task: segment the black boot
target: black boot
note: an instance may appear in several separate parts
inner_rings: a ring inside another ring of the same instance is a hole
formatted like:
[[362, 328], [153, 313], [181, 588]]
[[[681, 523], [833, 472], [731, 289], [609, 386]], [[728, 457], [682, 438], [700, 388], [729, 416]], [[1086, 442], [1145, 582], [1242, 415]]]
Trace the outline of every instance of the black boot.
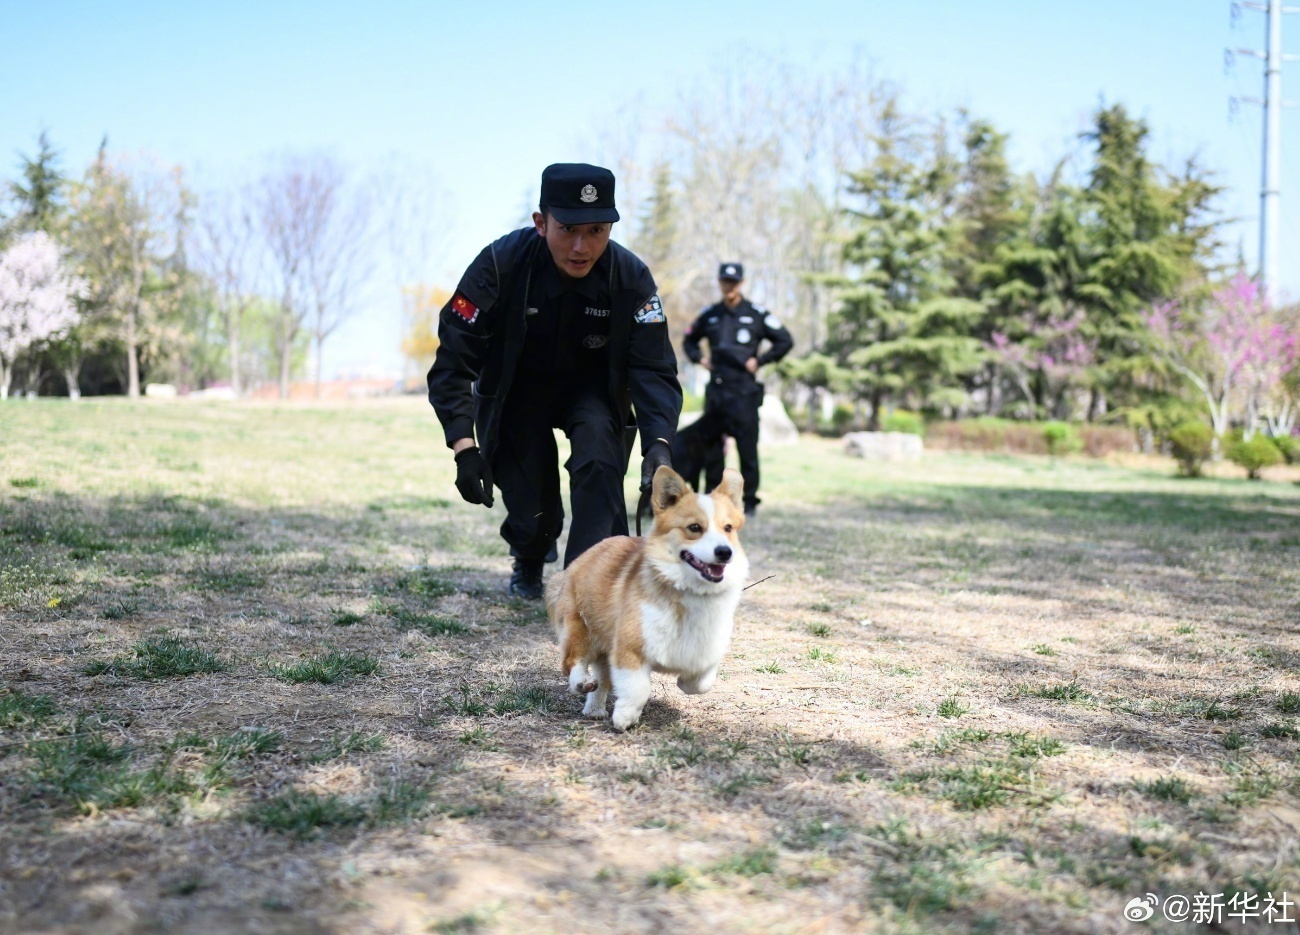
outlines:
[[509, 594], [513, 597], [518, 597], [530, 600], [537, 600], [543, 598], [543, 575], [544, 563], [525, 560], [520, 558], [515, 558], [509, 585]]

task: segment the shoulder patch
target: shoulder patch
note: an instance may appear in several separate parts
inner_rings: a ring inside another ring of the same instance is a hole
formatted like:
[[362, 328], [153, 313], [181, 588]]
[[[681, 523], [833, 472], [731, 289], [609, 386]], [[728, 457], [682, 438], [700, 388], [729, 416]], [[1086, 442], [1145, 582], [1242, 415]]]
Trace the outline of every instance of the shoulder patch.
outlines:
[[463, 319], [466, 323], [471, 325], [475, 323], [481, 310], [476, 306], [461, 293], [457, 292], [454, 296], [450, 304], [452, 310]]
[[635, 321], [640, 324], [664, 323], [665, 316], [659, 296], [655, 293], [635, 315]]
[[769, 328], [775, 330], [782, 328], [782, 325], [778, 318], [772, 313], [767, 313], [763, 323]]

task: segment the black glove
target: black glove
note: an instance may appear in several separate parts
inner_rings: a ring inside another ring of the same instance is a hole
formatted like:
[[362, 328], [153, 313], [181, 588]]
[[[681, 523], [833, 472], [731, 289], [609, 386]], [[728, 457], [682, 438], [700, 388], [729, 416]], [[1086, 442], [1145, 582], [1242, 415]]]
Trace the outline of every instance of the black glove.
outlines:
[[656, 439], [647, 450], [643, 458], [640, 491], [647, 491], [652, 485], [653, 477], [659, 466], [665, 466], [672, 467], [671, 450], [667, 444], [661, 440]]
[[471, 446], [457, 453], [454, 460], [457, 466], [457, 477], [455, 485], [464, 500], [473, 504], [481, 504], [490, 508], [493, 504], [492, 477], [490, 469], [477, 446]]

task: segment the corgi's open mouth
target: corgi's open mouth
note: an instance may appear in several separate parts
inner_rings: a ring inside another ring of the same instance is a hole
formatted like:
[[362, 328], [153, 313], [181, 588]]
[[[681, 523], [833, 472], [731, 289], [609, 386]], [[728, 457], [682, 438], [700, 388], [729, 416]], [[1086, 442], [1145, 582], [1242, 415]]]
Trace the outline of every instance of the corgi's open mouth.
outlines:
[[697, 571], [705, 580], [715, 583], [722, 582], [726, 567], [725, 563], [703, 563], [687, 550], [682, 550], [680, 556], [685, 562]]

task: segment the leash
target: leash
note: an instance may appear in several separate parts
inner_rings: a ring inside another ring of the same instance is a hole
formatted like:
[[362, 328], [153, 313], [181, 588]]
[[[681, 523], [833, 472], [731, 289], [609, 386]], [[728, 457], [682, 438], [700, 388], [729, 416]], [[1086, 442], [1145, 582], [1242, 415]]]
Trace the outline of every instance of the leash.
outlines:
[[635, 523], [636, 534], [638, 538], [642, 536], [642, 516], [647, 510], [650, 504], [651, 492], [651, 488], [647, 487], [641, 491], [636, 510]]

